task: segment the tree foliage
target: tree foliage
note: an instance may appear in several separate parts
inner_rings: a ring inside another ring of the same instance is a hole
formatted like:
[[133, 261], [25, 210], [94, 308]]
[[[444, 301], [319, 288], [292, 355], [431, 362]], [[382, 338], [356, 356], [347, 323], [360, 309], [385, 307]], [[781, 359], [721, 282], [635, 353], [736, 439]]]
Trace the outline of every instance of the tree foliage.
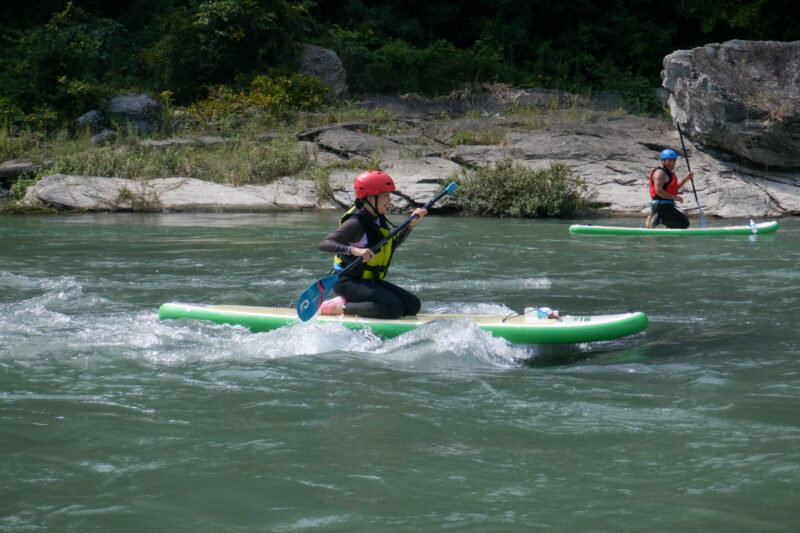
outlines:
[[333, 48], [344, 61], [352, 94], [375, 92], [440, 95], [469, 82], [500, 82], [587, 92], [603, 89], [635, 90], [659, 85], [662, 58], [674, 50], [733, 39], [796, 40], [799, 14], [792, 0], [680, 0], [671, 4], [649, 0], [576, 0], [570, 3], [547, 0], [474, 0], [468, 3], [449, 0], [124, 0], [115, 3], [101, 0], [6, 0], [0, 4], [0, 113], [6, 122], [33, 122], [72, 118], [99, 104], [113, 91], [132, 90], [173, 93], [176, 103], [186, 105], [207, 97], [212, 87], [229, 86], [233, 91], [246, 88], [255, 76], [288, 76], [297, 71], [297, 53], [304, 42]]
[[71, 109], [89, 109], [99, 101], [108, 96], [108, 87], [104, 83], [107, 73], [117, 59], [125, 30], [122, 25], [110, 19], [98, 18], [67, 2], [65, 9], [54, 14], [46, 24], [22, 32], [0, 61], [0, 107], [0, 113], [7, 115], [15, 110], [22, 118], [56, 116], [58, 110]]
[[162, 88], [171, 90], [180, 101], [200, 97], [209, 86], [228, 83], [283, 67], [289, 70], [302, 39], [302, 22], [307, 2], [296, 3], [279, 0], [206, 0], [198, 2], [186, 2], [187, 6], [179, 6], [157, 23], [163, 36], [144, 49], [143, 56], [147, 69]]

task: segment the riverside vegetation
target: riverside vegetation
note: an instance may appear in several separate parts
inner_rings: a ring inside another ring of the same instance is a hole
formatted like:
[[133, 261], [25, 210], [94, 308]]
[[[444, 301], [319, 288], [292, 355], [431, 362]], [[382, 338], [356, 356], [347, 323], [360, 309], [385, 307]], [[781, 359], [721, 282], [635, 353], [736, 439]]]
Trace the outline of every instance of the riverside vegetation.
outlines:
[[[193, 143], [155, 148], [146, 144], [148, 140], [124, 124], [119, 124], [110, 141], [99, 146], [92, 142], [88, 131], [47, 136], [26, 132], [15, 136], [6, 130], [0, 134], [0, 158], [17, 157], [48, 162], [33, 177], [21, 179], [11, 187], [11, 200], [2, 209], [6, 212], [25, 212], [16, 202], [23, 198], [27, 187], [44, 175], [60, 173], [74, 175], [120, 177], [135, 179], [186, 176], [234, 186], [267, 184], [285, 176], [314, 180], [321, 195], [330, 195], [329, 172], [338, 167], [356, 171], [368, 167], [379, 167], [381, 162], [379, 153], [369, 161], [360, 160], [320, 162], [305, 151], [295, 137], [297, 131], [317, 126], [355, 120], [368, 122], [370, 131], [385, 134], [397, 129], [397, 118], [387, 109], [367, 110], [346, 104], [319, 106], [319, 99], [325, 89], [307, 78], [305, 88], [291, 96], [282, 88], [272, 85], [268, 94], [263, 82], [246, 91], [217, 90], [206, 99], [184, 108], [163, 103], [161, 127], [155, 136], [180, 135], [190, 138], [203, 135], [216, 135], [219, 142], [206, 145]], [[532, 170], [509, 159], [461, 171], [446, 179], [458, 182], [459, 190], [454, 207], [465, 214], [524, 217], [558, 216], [567, 217], [591, 203], [592, 190], [564, 164], [552, 164], [548, 169]], [[573, 104], [562, 108], [555, 103], [547, 111], [513, 108], [511, 115], [531, 129], [541, 129], [550, 121], [580, 118], [581, 111]], [[478, 130], [459, 130], [454, 133], [449, 145], [502, 144], [504, 135], [491, 129]], [[498, 86], [474, 87], [460, 89], [459, 97], [470, 91], [498, 90]], [[284, 82], [297, 86], [298, 75]], [[479, 117], [479, 112], [473, 111], [467, 115]], [[316, 108], [315, 112], [303, 111], [307, 107]]]
[[[666, 53], [712, 41], [739, 39], [792, 40], [798, 20], [790, 0], [733, 0], [722, 10], [712, 0], [700, 0], [665, 13], [657, 1], [571, 4], [521, 0], [472, 2], [467, 10], [457, 1], [435, 0], [411, 6], [389, 0], [338, 2], [331, 0], [189, 0], [145, 1], [119, 4], [91, 1], [44, 0], [40, 2], [4, 2], [0, 12], [0, 160], [23, 158], [48, 163], [38, 175], [56, 172], [141, 178], [174, 175], [198, 177], [237, 185], [269, 182], [282, 174], [314, 178], [324, 196], [328, 171], [337, 165], [377, 166], [381, 161], [318, 163], [302, 153], [292, 135], [301, 128], [362, 117], [385, 132], [395, 126], [389, 113], [363, 111], [333, 99], [321, 80], [296, 73], [301, 46], [310, 42], [337, 52], [344, 66], [351, 94], [415, 94], [432, 97], [487, 84], [558, 89], [583, 95], [612, 90], [624, 95], [626, 110], [653, 115], [662, 111], [651, 90], [659, 84], [659, 66]], [[74, 119], [123, 92], [145, 92], [161, 99], [161, 126], [150, 138], [195, 134], [224, 136], [225, 142], [211, 146], [186, 146], [152, 149], [123, 124], [117, 124], [113, 141], [100, 147], [90, 144], [87, 133], [76, 128]], [[567, 169], [553, 168], [537, 173], [509, 164], [492, 170], [520, 177], [503, 182], [552, 181], [581, 189]], [[570, 197], [561, 207], [543, 199], [522, 202], [510, 210], [523, 216], [567, 215], [576, 204]], [[488, 131], [461, 131], [450, 143], [493, 143], [501, 140]], [[12, 188], [12, 198], [20, 198], [35, 176], [18, 181]], [[475, 200], [462, 207], [480, 213], [499, 212]], [[463, 176], [466, 191], [470, 179], [489, 179], [476, 168], [477, 177]], [[534, 113], [527, 118], [533, 127], [543, 120]], [[262, 135], [265, 128], [277, 133], [267, 141]], [[519, 188], [524, 195], [540, 188]]]
[[262, 75], [274, 80], [297, 72], [297, 59], [303, 44], [310, 43], [335, 51], [343, 63], [352, 94], [400, 94], [412, 92], [429, 97], [448, 93], [468, 82], [500, 82], [525, 87], [557, 88], [573, 93], [613, 90], [622, 91], [631, 102], [650, 107], [649, 90], [659, 85], [661, 59], [671, 51], [735, 39], [790, 41], [797, 38], [798, 13], [792, 0], [727, 0], [723, 10], [715, 0], [695, 0], [666, 8], [659, 1], [566, 3], [541, 0], [475, 0], [466, 9], [461, 1], [445, 0], [406, 3], [389, 0], [145, 0], [117, 3], [88, 0], [40, 0], [34, 3], [15, 0], [0, 3], [0, 122], [34, 130], [53, 130], [125, 90], [158, 95], [167, 90], [179, 105], [188, 106], [207, 97], [220, 87], [238, 90]]

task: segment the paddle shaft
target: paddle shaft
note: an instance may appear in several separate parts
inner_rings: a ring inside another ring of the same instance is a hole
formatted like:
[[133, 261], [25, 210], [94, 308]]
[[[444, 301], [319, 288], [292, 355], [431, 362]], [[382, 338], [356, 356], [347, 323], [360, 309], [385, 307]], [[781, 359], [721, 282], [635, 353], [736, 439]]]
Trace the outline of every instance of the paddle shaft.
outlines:
[[[402, 223], [390, 231], [383, 239], [369, 249], [374, 253], [377, 253], [384, 244], [405, 228], [419, 216], [415, 215], [411, 215]], [[448, 187], [424, 205], [423, 209], [427, 210], [431, 207], [444, 196], [452, 192], [452, 190], [449, 185]], [[363, 261], [362, 257], [355, 257], [357, 258], [341, 270], [334, 272], [333, 275], [338, 276], [354, 268]]]
[[[691, 183], [694, 196], [696, 200], [701, 219], [701, 225], [705, 228], [706, 223], [696, 190], [693, 178], [690, 178]], [[690, 164], [681, 129], [679, 124], [676, 122], [678, 132], [687, 165], [687, 169], [691, 174]]]

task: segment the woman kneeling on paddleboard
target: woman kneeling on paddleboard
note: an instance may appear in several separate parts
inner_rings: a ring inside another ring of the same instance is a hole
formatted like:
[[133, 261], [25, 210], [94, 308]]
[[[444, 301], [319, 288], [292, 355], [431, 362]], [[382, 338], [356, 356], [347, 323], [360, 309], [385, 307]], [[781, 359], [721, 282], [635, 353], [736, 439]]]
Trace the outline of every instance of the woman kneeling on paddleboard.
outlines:
[[651, 170], [649, 177], [649, 187], [652, 206], [650, 215], [645, 225], [649, 228], [653, 228], [662, 222], [668, 228], [685, 229], [689, 227], [689, 221], [685, 214], [678, 210], [675, 206], [675, 202], [683, 203], [683, 198], [678, 194], [679, 190], [687, 181], [693, 177], [693, 173], [689, 172], [683, 179], [679, 181], [673, 170], [676, 164], [677, 154], [674, 150], [668, 148], [661, 151], [660, 156], [661, 166]]
[[334, 254], [334, 272], [343, 270], [358, 257], [362, 258], [359, 264], [343, 273], [332, 287], [337, 297], [321, 303], [318, 313], [324, 315], [348, 314], [376, 318], [393, 318], [416, 315], [421, 307], [421, 302], [414, 294], [384, 280], [396, 248], [406, 239], [412, 228], [428, 213], [424, 208], [416, 208], [412, 214], [417, 217], [388, 241], [374, 254], [371, 249], [391, 232], [390, 224], [385, 215], [391, 201], [390, 194], [396, 188], [391, 176], [377, 170], [367, 170], [358, 175], [354, 182], [356, 201], [340, 220], [339, 227], [319, 243], [320, 251]]

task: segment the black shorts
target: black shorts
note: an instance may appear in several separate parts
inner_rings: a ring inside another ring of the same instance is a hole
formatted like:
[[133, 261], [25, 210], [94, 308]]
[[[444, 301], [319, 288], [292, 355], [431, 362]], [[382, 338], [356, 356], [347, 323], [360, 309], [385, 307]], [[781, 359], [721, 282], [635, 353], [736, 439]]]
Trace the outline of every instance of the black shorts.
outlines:
[[664, 224], [667, 228], [684, 229], [688, 228], [690, 224], [687, 216], [677, 209], [673, 203], [652, 203], [652, 213], [656, 215], [653, 225]]

